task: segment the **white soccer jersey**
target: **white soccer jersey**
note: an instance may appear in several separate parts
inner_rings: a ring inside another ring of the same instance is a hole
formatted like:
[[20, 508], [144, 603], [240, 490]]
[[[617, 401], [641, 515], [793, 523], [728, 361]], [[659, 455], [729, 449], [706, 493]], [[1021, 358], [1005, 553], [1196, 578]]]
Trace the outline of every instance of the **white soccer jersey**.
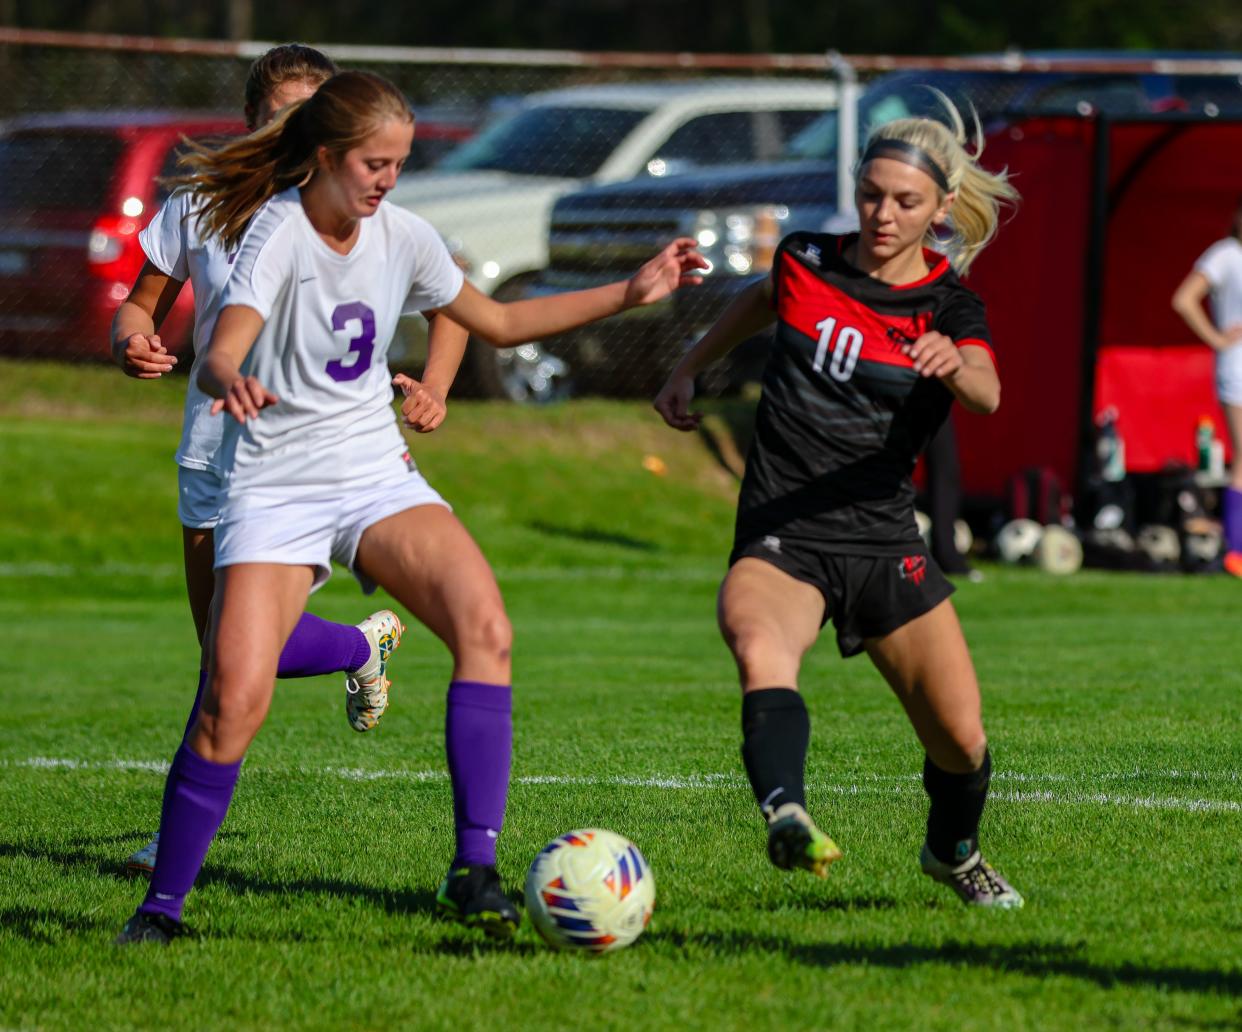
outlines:
[[[1218, 330], [1227, 331], [1242, 325], [1242, 242], [1233, 236], [1216, 242], [1197, 260], [1195, 267], [1210, 283], [1213, 318]], [[1242, 405], [1242, 343], [1232, 346], [1216, 354], [1216, 369], [1217, 389], [1221, 400], [1233, 405]]]
[[385, 359], [400, 315], [450, 304], [462, 287], [463, 277], [434, 228], [413, 214], [382, 202], [374, 215], [361, 219], [358, 239], [347, 256], [333, 252], [314, 230], [302, 208], [296, 187], [274, 198], [251, 221], [220, 307], [239, 305], [255, 309], [266, 321], [243, 367], [281, 400], [243, 425], [224, 415], [225, 433], [221, 456], [231, 504], [241, 490], [295, 485], [336, 488], [371, 478], [407, 450], [391, 406], [393, 392]]
[[231, 258], [217, 238], [203, 239], [198, 230], [192, 193], [180, 189], [170, 196], [139, 235], [140, 244], [146, 256], [162, 273], [182, 282], [189, 280], [193, 288], [195, 319], [193, 343], [195, 355], [186, 396], [181, 440], [174, 459], [180, 466], [195, 469], [208, 469], [218, 473], [217, 456], [223, 429], [222, 420], [209, 414], [212, 400], [197, 387], [196, 374], [204, 358], [219, 310], [224, 287], [232, 270]]
[[1242, 325], [1242, 242], [1232, 236], [1216, 242], [1196, 261], [1195, 268], [1203, 274], [1211, 286], [1212, 308], [1217, 327], [1223, 330], [1235, 325]]

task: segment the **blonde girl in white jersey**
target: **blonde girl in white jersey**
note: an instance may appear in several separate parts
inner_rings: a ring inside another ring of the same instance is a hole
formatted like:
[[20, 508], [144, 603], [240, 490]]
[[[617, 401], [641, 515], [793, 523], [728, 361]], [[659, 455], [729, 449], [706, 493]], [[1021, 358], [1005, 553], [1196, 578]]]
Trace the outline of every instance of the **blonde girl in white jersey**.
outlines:
[[332, 557], [351, 568], [365, 585], [380, 584], [444, 641], [454, 659], [447, 703], [446, 746], [454, 800], [456, 851], [436, 898], [442, 911], [497, 937], [511, 935], [519, 916], [500, 886], [494, 859], [506, 801], [511, 747], [510, 626], [492, 570], [467, 531], [410, 462], [390, 411], [391, 390], [381, 370], [393, 327], [402, 311], [433, 306], [496, 347], [514, 346], [662, 299], [707, 265], [688, 238], [675, 241], [625, 282], [537, 301], [498, 304], [464, 281], [437, 234], [423, 220], [383, 203], [410, 151], [415, 121], [400, 91], [377, 75], [346, 71], [264, 131], [213, 151], [199, 148], [189, 182], [202, 197], [201, 228], [231, 249], [244, 239], [198, 382], [226, 420], [226, 503], [218, 532], [216, 563], [220, 584], [213, 610], [210, 678], [200, 716], [170, 769], [161, 828], [162, 845], [147, 897], [117, 940], [166, 942], [184, 932], [180, 911], [231, 798], [239, 764], [267, 713], [278, 656], [311, 591], [327, 577]]
[[[204, 640], [214, 587], [215, 529], [219, 521], [224, 491], [220, 450], [223, 421], [210, 414], [212, 400], [196, 387], [195, 375], [202, 364], [237, 252], [213, 238], [203, 238], [194, 215], [198, 202], [191, 190], [178, 190], [168, 198], [139, 237], [147, 259], [126, 301], [120, 306], [112, 328], [113, 355], [126, 374], [141, 379], [159, 379], [178, 363], [162, 342], [157, 329], [187, 280], [192, 284], [195, 310], [194, 361], [187, 390], [182, 438], [175, 457], [178, 467], [178, 514], [182, 529], [187, 590], [199, 643]], [[346, 716], [356, 731], [372, 729], [387, 706], [386, 658], [401, 636], [401, 624], [394, 613], [383, 609], [356, 626], [326, 621], [304, 613], [282, 654], [278, 670], [280, 677], [306, 677], [342, 671], [346, 673]], [[287, 105], [304, 100], [338, 70], [332, 60], [317, 50], [297, 43], [271, 48], [251, 65], [245, 85], [245, 121], [251, 131], [269, 124]], [[422, 384], [400, 376], [399, 381], [408, 394], [405, 414], [417, 430], [430, 431], [444, 419], [444, 399], [460, 362], [467, 333], [446, 318], [433, 318], [428, 367]], [[159, 848], [157, 835], [127, 858], [126, 868], [134, 874], [150, 874]], [[199, 675], [199, 687], [186, 727], [193, 725], [206, 676], [206, 661]]]

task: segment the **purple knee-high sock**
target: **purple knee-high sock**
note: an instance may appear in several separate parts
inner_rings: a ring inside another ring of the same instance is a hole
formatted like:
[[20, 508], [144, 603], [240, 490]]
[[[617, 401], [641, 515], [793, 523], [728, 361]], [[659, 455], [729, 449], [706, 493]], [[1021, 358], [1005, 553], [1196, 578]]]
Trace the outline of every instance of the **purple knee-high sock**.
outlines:
[[160, 829], [160, 843], [155, 867], [147, 894], [139, 909], [146, 912], [163, 914], [180, 921], [185, 898], [192, 887], [231, 800], [241, 763], [216, 764], [199, 756], [184, 742], [175, 756], [166, 781]]
[[310, 613], [303, 613], [285, 645], [278, 662], [277, 676], [281, 678], [306, 677], [343, 671], [355, 671], [366, 664], [371, 654], [370, 642], [356, 626], [329, 622]]
[[1226, 547], [1229, 552], [1242, 552], [1242, 491], [1234, 488], [1227, 488], [1224, 493], [1223, 504], [1223, 517]]
[[446, 745], [454, 802], [454, 816], [457, 846], [453, 866], [495, 864], [497, 839], [503, 823], [510, 772], [512, 744], [511, 690], [509, 686], [454, 680], [448, 689], [446, 721]]

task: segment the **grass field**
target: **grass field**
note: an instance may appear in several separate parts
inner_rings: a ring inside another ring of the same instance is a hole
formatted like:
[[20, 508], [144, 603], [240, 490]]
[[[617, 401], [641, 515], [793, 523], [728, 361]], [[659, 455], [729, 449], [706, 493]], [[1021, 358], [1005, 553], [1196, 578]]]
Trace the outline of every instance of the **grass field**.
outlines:
[[[657, 915], [636, 947], [601, 960], [551, 953], [525, 924], [514, 945], [493, 946], [434, 916], [432, 895], [450, 856], [453, 829], [441, 734], [448, 656], [426, 631], [414, 628], [393, 662], [394, 701], [381, 729], [361, 736], [346, 727], [338, 678], [283, 682], [185, 916], [203, 937], [163, 951], [110, 945], [143, 889], [122, 877], [121, 860], [155, 829], [163, 777], [195, 685], [196, 655], [181, 577], [173, 462], [183, 381], [141, 385], [108, 371], [0, 364], [0, 1024], [2, 1029], [225, 1028], [967, 1029], [1242, 1028], [1242, 592], [1228, 579], [1083, 574], [1064, 580], [990, 567], [984, 584], [963, 586], [956, 597], [979, 669], [997, 772], [983, 830], [986, 851], [1028, 898], [1020, 913], [970, 912], [916, 869], [924, 810], [920, 752], [894, 701], [865, 660], [840, 661], [828, 636], [809, 658], [803, 684], [814, 724], [808, 787], [811, 809], [847, 852], [825, 883], [771, 869], [738, 754], [738, 705], [732, 665], [715, 632], [712, 601], [730, 538], [733, 485], [693, 439], [662, 430], [644, 405], [585, 403], [544, 410], [457, 404], [441, 432], [413, 442], [420, 464], [473, 530], [497, 569], [515, 627], [515, 764], [500, 870], [515, 892], [537, 848], [568, 828], [599, 824], [637, 840], [658, 883]], [[373, 606], [341, 572], [311, 602], [326, 617], [357, 621]], [[663, 478], [642, 468], [649, 453], [668, 464]]]

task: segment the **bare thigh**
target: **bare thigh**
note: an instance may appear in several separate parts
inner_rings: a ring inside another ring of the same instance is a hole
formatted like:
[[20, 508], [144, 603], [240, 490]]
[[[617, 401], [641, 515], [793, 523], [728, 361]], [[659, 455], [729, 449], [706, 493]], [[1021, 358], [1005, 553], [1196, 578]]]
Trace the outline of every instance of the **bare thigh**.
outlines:
[[804, 655], [818, 637], [825, 609], [824, 599], [819, 589], [795, 578], [762, 559], [743, 557], [732, 566], [721, 587], [718, 599], [718, 619], [721, 632], [737, 663], [743, 692], [775, 687], [797, 688], [800, 665]]
[[243, 563], [220, 570], [208, 648], [211, 659], [210, 676], [197, 722], [189, 737], [190, 746], [202, 757], [216, 763], [231, 763], [240, 760], [266, 717], [274, 685], [279, 655], [305, 605], [313, 579], [312, 567], [262, 563]]
[[901, 702], [927, 754], [938, 767], [949, 772], [963, 773], [975, 770], [982, 762], [986, 741], [981, 716], [981, 700], [976, 674], [954, 607], [948, 600], [882, 638], [867, 639], [866, 650]]
[[358, 569], [388, 591], [446, 644], [454, 657], [454, 678], [506, 685], [511, 679], [512, 632], [496, 579], [485, 557], [466, 529], [449, 510], [436, 504], [406, 509], [369, 527], [362, 536], [355, 561]]
[[183, 526], [183, 552], [186, 584], [190, 607], [200, 645], [205, 641], [215, 587], [214, 558], [214, 534], [212, 528], [198, 529]]

